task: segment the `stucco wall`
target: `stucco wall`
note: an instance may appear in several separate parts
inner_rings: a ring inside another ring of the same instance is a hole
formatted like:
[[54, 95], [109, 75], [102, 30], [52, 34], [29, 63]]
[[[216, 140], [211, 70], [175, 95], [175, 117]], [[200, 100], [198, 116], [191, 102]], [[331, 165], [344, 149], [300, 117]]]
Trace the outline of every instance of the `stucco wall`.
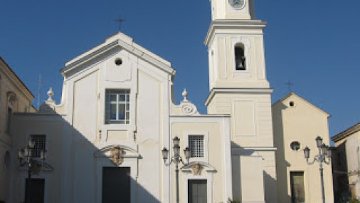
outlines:
[[[42, 173], [37, 177], [45, 177], [45, 202], [49, 203], [64, 202], [101, 202], [102, 193], [102, 173], [103, 167], [130, 167], [131, 185], [131, 196], [132, 202], [169, 202], [169, 196], [166, 190], [169, 186], [168, 174], [161, 158], [161, 150], [165, 143], [169, 143], [169, 122], [171, 95], [171, 64], [132, 42], [131, 38], [120, 33], [108, 39], [103, 45], [88, 52], [96, 51], [99, 47], [117, 43], [122, 44], [125, 48], [116, 45], [109, 49], [88, 60], [86, 54], [80, 56], [66, 64], [72, 68], [65, 68], [62, 98], [60, 104], [48, 103], [53, 112], [44, 111], [38, 114], [25, 114], [17, 115], [13, 132], [19, 136], [14, 141], [15, 147], [12, 153], [13, 157], [16, 155], [16, 150], [25, 145], [31, 134], [46, 134], [47, 140], [48, 157], [47, 161], [53, 167], [54, 171]], [[129, 124], [105, 124], [105, 101], [107, 89], [125, 89], [130, 91], [130, 119]], [[13, 202], [22, 201], [25, 184], [25, 171], [19, 170], [15, 158], [13, 158], [13, 176], [16, 180], [12, 186]], [[119, 146], [126, 151], [122, 162], [118, 166], [108, 156], [108, 148]], [[122, 59], [122, 64], [116, 66], [115, 62], [118, 59]], [[22, 195], [14, 195], [18, 190], [22, 192]], [[81, 63], [76, 60], [87, 60]], [[72, 63], [77, 64], [73, 68]]]

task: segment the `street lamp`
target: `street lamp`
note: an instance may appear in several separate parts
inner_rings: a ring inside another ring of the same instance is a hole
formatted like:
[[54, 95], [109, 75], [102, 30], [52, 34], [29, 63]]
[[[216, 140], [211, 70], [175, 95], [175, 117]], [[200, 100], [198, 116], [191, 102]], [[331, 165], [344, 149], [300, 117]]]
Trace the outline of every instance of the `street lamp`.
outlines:
[[[29, 180], [26, 197], [25, 203], [30, 203], [31, 199], [30, 197], [31, 179], [32, 172], [39, 171], [43, 165], [44, 162], [46, 158], [46, 151], [41, 149], [40, 154], [36, 154], [35, 150], [35, 141], [31, 139], [30, 139], [27, 145], [22, 148], [18, 150], [18, 156], [20, 164], [20, 166], [24, 166], [27, 168], [28, 178], [28, 182]], [[41, 166], [37, 160], [38, 159], [42, 160], [41, 161]]]
[[307, 162], [310, 165], [315, 164], [313, 163], [317, 162], [319, 163], [319, 167], [321, 180], [321, 186], [322, 198], [322, 202], [325, 203], [324, 181], [323, 174], [323, 163], [328, 164], [330, 164], [331, 158], [331, 152], [330, 147], [323, 143], [323, 139], [319, 136], [314, 140], [316, 140], [316, 144], [318, 149], [318, 154], [314, 157], [313, 161], [310, 161], [309, 163], [310, 152], [310, 148], [306, 146], [304, 150], [304, 155]]
[[165, 166], [170, 166], [172, 162], [173, 163], [175, 164], [176, 180], [176, 203], [179, 203], [179, 170], [178, 166], [180, 162], [181, 163], [184, 165], [187, 165], [189, 161], [190, 156], [191, 156], [190, 150], [187, 146], [184, 150], [184, 154], [187, 161], [185, 162], [184, 163], [180, 155], [180, 139], [177, 137], [176, 136], [173, 140], [173, 150], [174, 154], [171, 158], [169, 163], [166, 162], [168, 158], [169, 152], [169, 150], [168, 149], [164, 147], [162, 150], [162, 154]]

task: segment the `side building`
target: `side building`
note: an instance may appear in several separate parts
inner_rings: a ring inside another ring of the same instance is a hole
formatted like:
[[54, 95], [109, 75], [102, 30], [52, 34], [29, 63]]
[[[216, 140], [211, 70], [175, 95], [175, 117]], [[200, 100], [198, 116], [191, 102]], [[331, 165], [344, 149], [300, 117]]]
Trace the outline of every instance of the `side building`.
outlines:
[[[328, 121], [329, 114], [309, 102], [295, 93], [291, 93], [272, 105], [274, 132], [274, 142], [278, 150], [276, 156], [278, 183], [278, 194], [279, 202], [285, 203], [296, 202], [322, 202], [321, 182], [319, 168], [319, 164], [316, 162], [309, 165], [304, 156], [304, 148], [308, 146], [311, 150], [309, 162], [311, 162], [318, 151], [315, 139], [319, 136], [323, 138], [323, 142], [328, 146], [330, 142], [329, 138]], [[324, 168], [324, 185], [326, 202], [334, 202], [333, 195], [332, 173], [330, 164], [323, 164]]]
[[13, 113], [20, 112], [32, 112], [36, 110], [32, 105], [32, 103], [34, 96], [22, 81], [11, 68], [4, 59], [0, 57], [0, 202], [7, 202], [8, 197], [9, 179], [10, 171], [11, 150], [13, 141], [12, 140], [13, 136], [10, 132], [11, 121]]
[[360, 123], [358, 123], [341, 132], [332, 137], [332, 141], [335, 142], [334, 170], [334, 186], [339, 197], [336, 198], [341, 199], [346, 199], [350, 194], [351, 198], [360, 200]]

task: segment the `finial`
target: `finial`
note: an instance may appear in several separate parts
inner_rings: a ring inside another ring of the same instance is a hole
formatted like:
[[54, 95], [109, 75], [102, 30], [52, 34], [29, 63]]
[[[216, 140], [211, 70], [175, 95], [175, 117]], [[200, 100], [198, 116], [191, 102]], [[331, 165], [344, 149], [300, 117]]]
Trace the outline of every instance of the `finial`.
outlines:
[[52, 87], [50, 87], [47, 93], [48, 97], [47, 102], [54, 102], [54, 98], [53, 100], [54, 93]]
[[183, 98], [183, 102], [187, 102], [188, 101], [187, 96], [188, 98], [188, 93], [186, 89], [187, 88], [185, 88], [182, 93]]

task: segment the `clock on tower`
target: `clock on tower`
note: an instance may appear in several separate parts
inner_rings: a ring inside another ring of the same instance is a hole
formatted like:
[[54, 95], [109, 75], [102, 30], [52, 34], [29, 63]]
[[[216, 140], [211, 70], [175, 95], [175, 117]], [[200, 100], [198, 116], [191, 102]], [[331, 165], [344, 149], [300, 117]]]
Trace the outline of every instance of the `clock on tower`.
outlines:
[[244, 8], [245, 4], [245, 0], [228, 0], [229, 4], [234, 8], [236, 9], [240, 9]]
[[212, 8], [212, 20], [233, 19], [244, 20], [248, 20], [253, 19], [253, 15], [252, 8], [253, 0], [211, 0]]

